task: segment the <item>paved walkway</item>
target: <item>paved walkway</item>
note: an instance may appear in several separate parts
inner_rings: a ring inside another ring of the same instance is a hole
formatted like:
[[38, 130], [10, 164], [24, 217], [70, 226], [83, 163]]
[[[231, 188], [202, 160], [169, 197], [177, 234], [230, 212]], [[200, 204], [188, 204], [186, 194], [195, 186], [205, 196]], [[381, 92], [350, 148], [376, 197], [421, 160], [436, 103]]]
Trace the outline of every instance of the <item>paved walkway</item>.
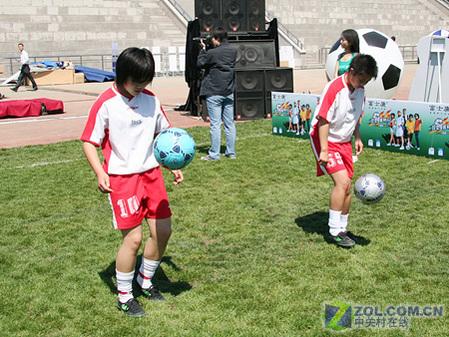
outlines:
[[[5, 119], [0, 119], [0, 148], [8, 148], [39, 144], [47, 144], [61, 141], [78, 139], [82, 131], [90, 108], [98, 94], [110, 87], [112, 82], [105, 83], [91, 83], [51, 86], [42, 86], [35, 92], [25, 87], [21, 87], [17, 93], [13, 92], [5, 87], [0, 87], [0, 92], [6, 95], [8, 99], [29, 99], [42, 97], [63, 100], [66, 113], [58, 115], [48, 115], [35, 118]], [[202, 119], [183, 112], [173, 111], [176, 106], [184, 104], [189, 90], [183, 77], [166, 77], [164, 78], [155, 78], [150, 89], [158, 96], [173, 126], [185, 128], [196, 126], [209, 126]], [[294, 84], [295, 92], [303, 92], [320, 93], [327, 81], [323, 69], [299, 70], [294, 72]], [[404, 76], [395, 98], [400, 99], [407, 99], [410, 88], [416, 69], [417, 65], [406, 65]]]

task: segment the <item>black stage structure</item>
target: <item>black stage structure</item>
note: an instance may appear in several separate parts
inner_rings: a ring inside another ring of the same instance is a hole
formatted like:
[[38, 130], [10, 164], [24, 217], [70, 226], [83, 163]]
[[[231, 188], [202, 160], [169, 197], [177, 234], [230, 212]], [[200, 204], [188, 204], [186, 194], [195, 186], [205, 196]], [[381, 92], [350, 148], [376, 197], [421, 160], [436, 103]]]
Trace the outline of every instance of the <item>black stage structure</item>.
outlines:
[[271, 22], [265, 23], [265, 1], [261, 0], [236, 1], [232, 0], [195, 0], [195, 20], [189, 22], [187, 27], [185, 79], [190, 89], [186, 103], [176, 110], [190, 111], [191, 115], [200, 116], [207, 120], [207, 110], [199, 96], [199, 90], [201, 85], [202, 71], [196, 65], [200, 47], [199, 38], [208, 39], [215, 28], [222, 27], [227, 30], [230, 43], [234, 45], [237, 50], [237, 58], [235, 72], [235, 103], [234, 110], [236, 119], [250, 119], [271, 117], [271, 91], [288, 92], [293, 92], [293, 68], [279, 67], [279, 47], [278, 26], [276, 17]]

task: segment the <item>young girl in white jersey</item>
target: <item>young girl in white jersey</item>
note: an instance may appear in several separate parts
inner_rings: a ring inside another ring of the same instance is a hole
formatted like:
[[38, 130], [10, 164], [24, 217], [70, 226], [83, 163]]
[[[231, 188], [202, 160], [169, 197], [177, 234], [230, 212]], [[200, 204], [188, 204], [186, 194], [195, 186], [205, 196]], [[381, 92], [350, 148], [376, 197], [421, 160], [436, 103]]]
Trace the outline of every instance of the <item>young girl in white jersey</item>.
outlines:
[[[152, 150], [155, 136], [170, 125], [157, 97], [151, 92], [145, 89], [152, 81], [155, 71], [154, 60], [150, 51], [144, 48], [128, 48], [121, 53], [116, 62], [116, 80], [113, 86], [100, 95], [92, 106], [82, 137], [83, 149], [88, 161], [97, 177], [99, 191], [108, 194], [111, 207], [114, 227], [121, 231], [122, 241], [116, 257], [116, 274], [118, 295], [117, 308], [129, 316], [140, 317], [145, 314], [141, 304], [133, 297], [132, 286], [135, 271], [136, 257], [142, 242], [143, 235], [142, 222], [145, 218], [151, 235], [144, 246], [142, 261], [139, 270], [137, 280], [144, 296], [151, 300], [164, 300], [163, 296], [153, 284], [152, 279], [165, 251], [171, 232], [171, 212], [161, 170]], [[173, 173], [176, 185], [183, 181], [183, 173], [176, 169]], [[105, 161], [102, 166], [97, 153], [96, 147], [101, 147]]]

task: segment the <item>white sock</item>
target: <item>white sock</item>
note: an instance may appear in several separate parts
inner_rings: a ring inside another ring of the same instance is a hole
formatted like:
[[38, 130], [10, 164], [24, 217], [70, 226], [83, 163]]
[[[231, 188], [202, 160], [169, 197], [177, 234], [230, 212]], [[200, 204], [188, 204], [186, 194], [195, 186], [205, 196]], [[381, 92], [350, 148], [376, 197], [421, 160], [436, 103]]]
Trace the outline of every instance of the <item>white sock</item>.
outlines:
[[349, 214], [341, 214], [340, 221], [340, 225], [341, 231], [346, 232], [348, 224], [348, 220]]
[[329, 223], [328, 221], [329, 228], [329, 232], [332, 236], [336, 236], [341, 230], [341, 223], [340, 225], [341, 217], [341, 211], [337, 211], [329, 209]]
[[154, 274], [160, 263], [160, 261], [150, 260], [143, 257], [142, 260], [137, 279], [137, 281], [141, 287], [145, 289], [149, 288], [152, 284], [151, 279], [153, 278]]
[[127, 273], [119, 272], [117, 269], [116, 272], [117, 288], [118, 292], [119, 300], [122, 303], [126, 303], [129, 299], [133, 298], [132, 289], [132, 281], [134, 277], [134, 271]]

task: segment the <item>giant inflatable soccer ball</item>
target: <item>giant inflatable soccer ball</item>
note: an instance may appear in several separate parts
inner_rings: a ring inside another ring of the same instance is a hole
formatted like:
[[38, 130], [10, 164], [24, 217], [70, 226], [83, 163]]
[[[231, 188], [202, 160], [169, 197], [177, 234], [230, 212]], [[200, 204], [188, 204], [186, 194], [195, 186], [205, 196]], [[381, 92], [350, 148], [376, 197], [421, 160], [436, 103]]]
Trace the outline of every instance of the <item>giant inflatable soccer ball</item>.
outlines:
[[[371, 55], [376, 60], [378, 68], [378, 76], [376, 80], [370, 81], [366, 87], [366, 96], [372, 98], [381, 98], [388, 99], [392, 98], [400, 82], [403, 73], [404, 63], [402, 55], [396, 43], [383, 33], [372, 29], [356, 29], [359, 39], [360, 53]], [[334, 79], [335, 67], [338, 56], [344, 51], [340, 44], [339, 39], [330, 50], [326, 63], [326, 73], [329, 79]]]

